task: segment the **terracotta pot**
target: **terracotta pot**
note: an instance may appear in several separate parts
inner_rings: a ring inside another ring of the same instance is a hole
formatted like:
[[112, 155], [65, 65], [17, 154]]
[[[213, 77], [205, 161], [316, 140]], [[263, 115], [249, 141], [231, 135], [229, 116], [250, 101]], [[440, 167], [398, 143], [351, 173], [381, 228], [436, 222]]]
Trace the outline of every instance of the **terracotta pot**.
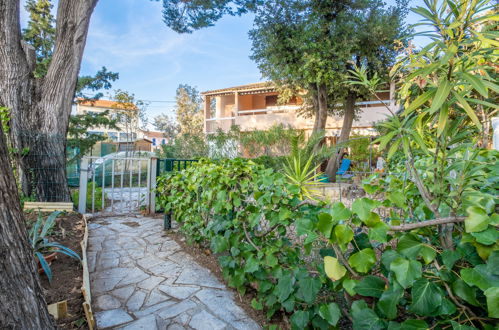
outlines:
[[[44, 256], [45, 261], [50, 265], [51, 265], [52, 261], [56, 259], [57, 255], [57, 252], [54, 252], [48, 255]], [[40, 274], [44, 272], [44, 271], [39, 261], [37, 261], [38, 269], [38, 271]]]

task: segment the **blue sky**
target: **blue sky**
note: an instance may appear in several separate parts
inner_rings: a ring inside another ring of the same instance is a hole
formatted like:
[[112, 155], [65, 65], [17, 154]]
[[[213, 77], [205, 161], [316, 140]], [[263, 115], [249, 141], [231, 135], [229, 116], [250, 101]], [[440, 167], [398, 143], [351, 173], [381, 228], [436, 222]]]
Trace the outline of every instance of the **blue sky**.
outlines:
[[[167, 102], [150, 102], [147, 112], [150, 119], [161, 113], [172, 115], [173, 102], [177, 86], [182, 82], [196, 87], [201, 91], [227, 87], [261, 81], [261, 76], [254, 62], [249, 59], [251, 52], [251, 43], [247, 34], [253, 24], [252, 14], [239, 17], [224, 17], [212, 27], [200, 30], [190, 34], [178, 34], [169, 29], [162, 21], [161, 13], [162, 9], [161, 2], [145, 0], [99, 0], [92, 17], [81, 69], [82, 75], [93, 74], [103, 66], [120, 74], [120, 79], [113, 84], [113, 89], [123, 89], [135, 94], [137, 99]], [[408, 24], [416, 23], [418, 16], [411, 13], [407, 19]], [[411, 5], [421, 5], [423, 0], [412, 0]], [[419, 47], [425, 40], [415, 40]], [[26, 23], [26, 14], [22, 13], [22, 21]], [[387, 0], [392, 4], [394, 0]]]

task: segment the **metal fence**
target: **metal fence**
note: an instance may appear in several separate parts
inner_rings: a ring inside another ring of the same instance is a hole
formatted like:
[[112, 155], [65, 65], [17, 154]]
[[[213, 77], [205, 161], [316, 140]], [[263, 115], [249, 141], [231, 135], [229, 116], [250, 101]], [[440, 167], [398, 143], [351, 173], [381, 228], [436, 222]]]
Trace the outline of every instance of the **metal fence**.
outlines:
[[156, 176], [157, 175], [158, 176], [166, 172], [177, 171], [179, 171], [187, 168], [193, 164], [194, 163], [198, 161], [199, 160], [191, 159], [177, 159], [171, 158], [169, 159], [158, 159]]

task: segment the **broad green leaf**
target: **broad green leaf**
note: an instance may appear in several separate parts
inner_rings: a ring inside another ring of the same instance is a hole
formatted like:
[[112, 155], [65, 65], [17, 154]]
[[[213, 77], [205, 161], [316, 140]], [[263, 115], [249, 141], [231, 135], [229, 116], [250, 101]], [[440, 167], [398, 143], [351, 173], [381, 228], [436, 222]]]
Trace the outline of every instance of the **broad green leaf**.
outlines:
[[382, 222], [380, 222], [373, 227], [369, 229], [369, 239], [373, 241], [376, 241], [382, 243], [386, 243], [387, 241], [387, 233], [389, 229], [389, 227], [386, 223]]
[[397, 281], [403, 288], [407, 288], [413, 284], [415, 280], [419, 279], [422, 275], [422, 264], [415, 260], [409, 260], [399, 257], [392, 261], [390, 265], [390, 269], [395, 275]]
[[359, 282], [359, 281], [352, 279], [344, 279], [342, 283], [343, 288], [346, 290], [349, 295], [353, 296], [358, 293], [355, 291], [355, 287]]
[[384, 267], [386, 270], [390, 270], [390, 266], [393, 261], [394, 260], [401, 256], [400, 254], [395, 251], [391, 250], [387, 250], [382, 254], [381, 259], [381, 263]]
[[397, 247], [397, 251], [410, 259], [415, 259], [419, 254], [423, 245], [419, 239], [415, 236], [412, 234], [405, 234], [399, 241]]
[[368, 272], [372, 268], [376, 262], [375, 252], [370, 248], [368, 248], [360, 251], [351, 255], [348, 260], [349, 264], [356, 270], [359, 272], [364, 273]]
[[435, 283], [431, 282], [425, 278], [421, 278], [414, 283], [411, 290], [412, 302], [410, 306], [410, 311], [416, 314], [423, 316], [430, 316], [434, 314], [437, 310], [442, 302], [442, 296], [438, 287]]
[[485, 230], [480, 232], [474, 232], [470, 234], [474, 237], [475, 237], [476, 241], [481, 244], [486, 245], [491, 245], [496, 243], [499, 239], [499, 230], [491, 226], [487, 226], [489, 227]]
[[435, 259], [436, 255], [436, 251], [431, 246], [427, 245], [424, 245], [421, 247], [420, 254], [425, 262], [425, 264], [429, 264], [430, 263]]
[[331, 215], [326, 213], [321, 213], [317, 216], [319, 220], [317, 224], [317, 229], [321, 232], [323, 233], [326, 238], [329, 238], [331, 234], [331, 231], [335, 223], [333, 220]]
[[349, 242], [353, 239], [354, 235], [353, 231], [349, 226], [345, 225], [336, 225], [333, 231], [333, 235], [332, 237], [333, 241], [339, 244], [342, 250], [346, 250], [346, 248]]
[[404, 291], [398, 284], [393, 285], [387, 290], [383, 292], [377, 304], [378, 309], [390, 320], [396, 318], [398, 313], [397, 306], [401, 298], [403, 297]]
[[452, 330], [478, 330], [477, 328], [461, 324], [451, 320], [450, 322], [452, 326]]
[[283, 274], [279, 279], [274, 291], [277, 297], [279, 302], [284, 302], [290, 295], [293, 291], [293, 284], [294, 280], [289, 273]]
[[484, 293], [486, 297], [488, 313], [488, 316], [494, 318], [499, 318], [499, 287], [492, 287], [488, 289], [484, 292]]
[[458, 279], [452, 283], [452, 289], [453, 291], [456, 295], [470, 304], [475, 306], [479, 306], [479, 303], [476, 298], [476, 288], [471, 287], [462, 280]]
[[467, 208], [468, 217], [465, 220], [465, 229], [467, 233], [480, 232], [487, 228], [490, 221], [490, 218], [482, 208], [475, 206], [471, 206]]
[[300, 279], [298, 283], [298, 289], [296, 293], [296, 297], [301, 300], [307, 303], [313, 303], [316, 298], [318, 293], [322, 286], [321, 282], [319, 278], [309, 276], [304, 278]]
[[331, 280], [336, 281], [341, 279], [346, 273], [346, 268], [342, 265], [339, 262], [336, 258], [328, 256], [324, 257], [324, 265], [325, 271], [327, 275]]
[[214, 253], [220, 253], [225, 251], [228, 247], [229, 246], [228, 243], [227, 239], [223, 236], [214, 236], [211, 242], [211, 249], [212, 249]]
[[430, 113], [434, 113], [440, 109], [446, 100], [449, 94], [451, 89], [451, 85], [449, 81], [445, 78], [444, 78], [440, 81], [435, 95], [432, 101], [432, 103], [430, 109]]
[[458, 250], [454, 251], [450, 250], [444, 250], [441, 254], [442, 259], [444, 264], [447, 268], [449, 270], [451, 270], [456, 262], [460, 259], [461, 259], [462, 255], [460, 251]]
[[481, 79], [474, 75], [467, 73], [461, 73], [462, 77], [479, 93], [486, 98], [488, 98], [488, 94], [487, 87], [483, 83]]
[[335, 220], [335, 222], [337, 222], [341, 220], [346, 220], [350, 218], [351, 217], [351, 213], [349, 209], [345, 207], [343, 203], [339, 202], [337, 202], [333, 204], [333, 205], [330, 212], [332, 216], [333, 220]]
[[408, 330], [425, 330], [429, 329], [429, 327], [427, 323], [423, 320], [422, 320], [410, 319], [412, 320], [407, 320], [402, 323], [401, 325], [401, 329]]
[[494, 275], [487, 269], [487, 265], [483, 264], [479, 264], [473, 268], [467, 268], [461, 269], [460, 273], [461, 279], [471, 286], [476, 286], [483, 291], [485, 291], [491, 287], [499, 286], [499, 276]]
[[244, 268], [244, 271], [248, 273], [252, 273], [260, 269], [260, 264], [258, 260], [253, 256], [250, 256], [246, 261]]
[[379, 206], [380, 204], [379, 202], [368, 198], [359, 198], [361, 199], [356, 199], [352, 204], [352, 211], [359, 216], [359, 218], [363, 221], [364, 221], [368, 220], [371, 215], [371, 210]]
[[398, 149], [402, 140], [399, 139], [394, 142], [389, 149], [388, 153], [387, 154], [387, 159], [390, 160]]
[[453, 94], [456, 98], [458, 102], [465, 111], [466, 113], [477, 127], [478, 127], [480, 130], [482, 126], [475, 112], [464, 98], [456, 92], [453, 92]]
[[490, 274], [494, 275], [499, 276], [499, 250], [498, 252], [497, 250], [492, 252], [487, 261], [487, 270]]
[[386, 284], [384, 280], [379, 277], [370, 275], [364, 278], [356, 285], [354, 289], [359, 295], [379, 298], [385, 290], [385, 286]]
[[368, 307], [365, 301], [361, 300], [356, 300], [352, 305], [353, 330], [363, 330], [367, 329], [372, 330], [381, 330], [386, 328], [386, 322], [379, 317], [373, 310]]
[[262, 303], [257, 300], [254, 297], [251, 302], [251, 306], [256, 310], [262, 310], [263, 308], [263, 307]]
[[338, 322], [340, 318], [341, 314], [339, 307], [336, 303], [331, 303], [327, 304], [322, 304], [319, 309], [319, 315], [329, 323], [330, 325], [335, 326]]
[[292, 329], [296, 329], [298, 330], [305, 329], [309, 323], [310, 321], [310, 316], [309, 312], [305, 311], [295, 311], [291, 317], [290, 319], [291, 321]]

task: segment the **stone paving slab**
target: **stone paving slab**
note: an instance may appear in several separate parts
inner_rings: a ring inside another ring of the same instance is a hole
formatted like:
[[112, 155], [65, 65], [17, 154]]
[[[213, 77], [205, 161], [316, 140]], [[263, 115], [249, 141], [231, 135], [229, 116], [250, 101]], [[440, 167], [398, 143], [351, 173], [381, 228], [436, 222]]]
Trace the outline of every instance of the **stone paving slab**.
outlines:
[[142, 329], [207, 329], [211, 330], [226, 329], [260, 329], [260, 326], [235, 304], [233, 294], [210, 271], [196, 263], [175, 241], [164, 235], [162, 228], [162, 220], [133, 215], [129, 216], [98, 218], [89, 223], [89, 236], [88, 257], [94, 313], [98, 329], [121, 329], [125, 330]]

